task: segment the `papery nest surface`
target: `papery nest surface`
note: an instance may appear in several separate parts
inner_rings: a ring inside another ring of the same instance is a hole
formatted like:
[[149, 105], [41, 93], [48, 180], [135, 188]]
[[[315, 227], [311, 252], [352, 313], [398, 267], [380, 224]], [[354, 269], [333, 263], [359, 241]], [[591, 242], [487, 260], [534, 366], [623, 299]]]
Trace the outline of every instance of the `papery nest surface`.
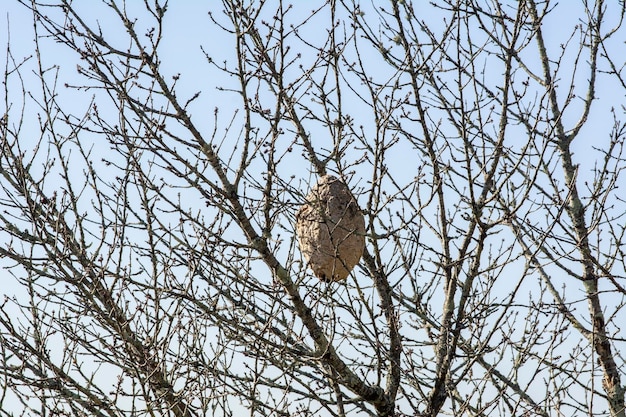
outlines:
[[343, 181], [331, 175], [325, 175], [319, 179], [318, 183], [314, 186], [306, 197], [306, 201], [296, 213], [296, 232], [300, 249], [309, 267], [318, 278], [324, 281], [340, 281], [346, 279], [350, 272], [359, 261], [363, 253], [365, 242], [365, 223], [363, 215], [349, 189]]

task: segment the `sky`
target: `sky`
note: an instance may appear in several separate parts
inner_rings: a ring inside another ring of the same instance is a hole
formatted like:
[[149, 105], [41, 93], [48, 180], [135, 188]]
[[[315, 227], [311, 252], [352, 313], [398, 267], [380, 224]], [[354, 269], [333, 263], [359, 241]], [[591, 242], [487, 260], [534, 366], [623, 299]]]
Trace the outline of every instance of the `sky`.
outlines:
[[[170, 3], [170, 16], [166, 22], [165, 30], [168, 34], [161, 49], [162, 56], [167, 58], [166, 70], [173, 76], [179, 73], [183, 74], [179, 82], [181, 94], [191, 96], [198, 90], [205, 92], [195, 106], [194, 114], [201, 119], [203, 112], [209, 121], [213, 116], [213, 109], [218, 105], [226, 115], [238, 105], [238, 97], [234, 94], [211, 94], [219, 86], [227, 85], [231, 81], [210, 71], [203, 56], [199, 51], [199, 45], [205, 46], [208, 53], [217, 56], [232, 56], [234, 51], [231, 38], [224, 36], [223, 32], [207, 24], [206, 1], [183, 1]], [[5, 44], [10, 43], [12, 56], [17, 62], [33, 53], [33, 24], [30, 12], [15, 1], [1, 1], [0, 6], [0, 18], [8, 23], [0, 31], [0, 57], [3, 63], [6, 53]], [[612, 105], [619, 106], [625, 101], [623, 91], [613, 91], [600, 82], [597, 94], [604, 99], [594, 109], [591, 115], [593, 122], [589, 123], [582, 137], [588, 137], [588, 141], [577, 141], [574, 148], [578, 163], [589, 168], [596, 162], [595, 157], [585, 157], [593, 154], [592, 147], [605, 139], [595, 139], [595, 126], [605, 126], [611, 122], [609, 110]], [[59, 84], [72, 83], [76, 76], [76, 56], [65, 48], [46, 43], [47, 49], [43, 51], [43, 60], [48, 66], [57, 65], [59, 69]], [[568, 36], [556, 22], [560, 18], [568, 21], [568, 13], [574, 14], [580, 12], [574, 7], [561, 9], [559, 16], [555, 16], [555, 24], [546, 26], [544, 35], [551, 41], [550, 48], [557, 49], [561, 43], [567, 41]], [[103, 30], [112, 33], [114, 40], [119, 27], [107, 25], [103, 12], [86, 1], [84, 5], [87, 18], [102, 22]], [[80, 100], [61, 87], [59, 91], [61, 99], [65, 94], [67, 108], [79, 112], [88, 104], [89, 94], [84, 94]], [[294, 158], [285, 171], [300, 176], [311, 168]], [[26, 71], [24, 80], [26, 91], [40, 89], [36, 76]], [[411, 161], [411, 156], [398, 153], [395, 157], [398, 162], [396, 169], [402, 173]], [[312, 9], [308, 2], [307, 6], [296, 6], [294, 13], [306, 15]], [[199, 124], [208, 135], [211, 131], [212, 123]], [[141, 6], [143, 2], [128, 2], [129, 7]], [[5, 293], [20, 292], [19, 287], [10, 290], [4, 289]], [[99, 148], [96, 143], [96, 152], [107, 152], [106, 148]], [[124, 36], [119, 36], [120, 47], [124, 46]], [[25, 65], [33, 65], [37, 61], [33, 58]], [[576, 75], [585, 79], [585, 74]], [[50, 71], [51, 78], [55, 72]]]

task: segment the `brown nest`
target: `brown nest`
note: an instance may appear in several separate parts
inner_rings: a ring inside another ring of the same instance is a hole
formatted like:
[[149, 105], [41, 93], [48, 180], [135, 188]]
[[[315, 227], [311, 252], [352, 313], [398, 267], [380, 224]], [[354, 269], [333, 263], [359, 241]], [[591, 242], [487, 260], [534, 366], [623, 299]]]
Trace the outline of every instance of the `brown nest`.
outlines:
[[318, 278], [324, 281], [340, 281], [346, 279], [350, 272], [359, 261], [363, 253], [365, 242], [365, 224], [363, 215], [350, 191], [345, 183], [331, 175], [326, 175], [321, 178], [306, 197], [306, 201], [296, 214], [296, 231], [300, 249], [310, 268]]

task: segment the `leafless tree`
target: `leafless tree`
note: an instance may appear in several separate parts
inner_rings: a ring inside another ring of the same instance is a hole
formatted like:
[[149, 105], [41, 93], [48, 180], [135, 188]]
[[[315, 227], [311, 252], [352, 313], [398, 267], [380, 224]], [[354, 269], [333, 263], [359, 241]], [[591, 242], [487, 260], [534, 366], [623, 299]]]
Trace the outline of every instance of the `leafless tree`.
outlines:
[[[376, 1], [336, 0], [304, 2], [222, 0], [207, 2], [192, 17], [184, 12], [193, 2], [125, 1], [15, 0], [32, 13], [32, 50], [13, 35], [5, 50], [0, 136], [0, 249], [4, 298], [0, 305], [0, 416], [287, 415], [624, 416], [624, 356], [626, 201], [623, 196], [626, 134], [624, 1]], [[307, 268], [294, 235], [295, 215], [318, 178], [327, 173], [344, 180], [365, 215], [366, 246], [360, 262], [345, 282], [321, 282]], [[6, 13], [9, 37], [19, 20]]]

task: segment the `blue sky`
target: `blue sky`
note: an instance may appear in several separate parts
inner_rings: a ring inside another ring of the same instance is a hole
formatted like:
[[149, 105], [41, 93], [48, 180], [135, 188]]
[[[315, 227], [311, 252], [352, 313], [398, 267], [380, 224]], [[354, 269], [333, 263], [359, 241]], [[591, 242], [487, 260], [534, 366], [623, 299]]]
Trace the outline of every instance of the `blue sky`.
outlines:
[[[239, 104], [238, 94], [220, 92], [217, 88], [236, 84], [236, 80], [212, 69], [200, 51], [202, 45], [217, 63], [223, 59], [234, 60], [234, 39], [209, 23], [206, 1], [171, 2], [169, 16], [166, 20], [165, 29], [166, 36], [160, 50], [166, 73], [171, 76], [183, 74], [178, 83], [180, 96], [191, 97], [197, 91], [202, 91], [200, 98], [192, 107], [193, 119], [205, 134], [210, 135], [213, 128], [213, 111], [215, 107], [220, 107], [220, 125], [224, 127]], [[589, 122], [574, 146], [576, 162], [581, 165], [581, 181], [590, 174], [590, 170], [598, 160], [598, 154], [591, 148], [606, 144], [612, 122], [610, 108], [620, 109], [624, 101], [624, 91], [600, 80], [596, 94], [598, 100], [591, 113]], [[85, 111], [92, 97], [91, 92], [79, 94], [62, 86], [66, 83], [73, 84], [81, 83], [76, 68], [80, 63], [74, 52], [52, 42], [43, 40], [42, 59], [46, 67], [58, 66], [58, 92], [66, 108], [79, 114]], [[0, 5], [0, 18], [8, 22], [8, 27], [0, 31], [0, 57], [4, 63], [5, 48], [10, 34], [11, 53], [17, 62], [33, 53], [33, 22], [29, 10], [13, 1], [3, 1]], [[544, 31], [550, 51], [557, 51], [570, 37], [573, 23], [580, 12], [580, 7], [560, 7], [558, 14], [553, 14]], [[124, 48], [126, 43], [124, 34], [119, 25], [110, 23], [106, 10], [85, 2], [85, 17], [91, 21], [100, 23], [104, 32], [110, 32], [114, 42], [119, 42], [118, 47]], [[397, 164], [389, 169], [395, 170], [396, 175], [411, 178], [415, 173], [414, 154], [400, 148], [393, 156]], [[309, 177], [311, 166], [296, 155], [286, 160], [281, 172], [286, 176], [293, 175], [302, 180], [305, 187]], [[36, 75], [30, 71], [24, 71], [25, 89], [35, 94], [40, 87]], [[311, 135], [317, 138], [320, 149], [331, 143], [328, 132], [312, 125]], [[308, 1], [304, 7], [304, 2], [295, 5], [293, 17], [306, 16], [313, 7]], [[354, 177], [354, 183], [365, 186], [369, 172], [365, 168]], [[105, 154], [109, 151], [106, 143], [94, 141], [94, 154]], [[30, 102], [26, 119], [36, 124], [35, 112], [36, 107]], [[617, 36], [612, 43], [613, 47], [624, 52], [620, 56], [626, 56], [624, 44]], [[320, 15], [308, 27], [322, 27], [328, 16]], [[574, 105], [571, 113], [565, 114], [571, 124], [575, 121], [579, 113]], [[20, 102], [19, 91], [13, 91], [9, 99], [19, 107]], [[360, 104], [355, 100], [346, 104], [357, 115]], [[33, 56], [26, 64], [25, 68], [34, 69], [37, 61]], [[575, 75], [582, 85], [587, 75], [583, 72]], [[372, 71], [384, 73], [385, 69], [375, 67], [377, 61], [373, 60]], [[142, 7], [143, 2], [128, 2], [129, 7]], [[53, 69], [48, 72], [48, 80], [53, 80], [57, 72]], [[19, 288], [4, 288], [5, 293], [18, 292]], [[540, 71], [538, 62], [530, 62], [535, 71]], [[26, 138], [31, 127], [26, 125], [23, 132]], [[107, 105], [99, 101], [99, 107], [106, 112]], [[216, 7], [215, 16], [220, 18], [220, 7]], [[575, 58], [570, 55], [566, 55], [564, 63]], [[362, 121], [368, 129], [367, 114]], [[424, 19], [435, 19], [435, 16], [423, 15]], [[496, 66], [493, 77], [498, 77]], [[560, 90], [561, 98], [565, 95], [565, 91]], [[573, 38], [571, 42], [576, 43], [579, 39]], [[34, 136], [39, 129], [32, 129]], [[564, 79], [562, 84], [567, 85], [568, 80]], [[546, 387], [534, 387], [539, 391]], [[567, 22], [570, 26], [564, 25], [560, 22]], [[92, 94], [102, 94], [96, 90]], [[111, 112], [111, 120], [116, 117]], [[525, 137], [519, 137], [521, 143]]]

